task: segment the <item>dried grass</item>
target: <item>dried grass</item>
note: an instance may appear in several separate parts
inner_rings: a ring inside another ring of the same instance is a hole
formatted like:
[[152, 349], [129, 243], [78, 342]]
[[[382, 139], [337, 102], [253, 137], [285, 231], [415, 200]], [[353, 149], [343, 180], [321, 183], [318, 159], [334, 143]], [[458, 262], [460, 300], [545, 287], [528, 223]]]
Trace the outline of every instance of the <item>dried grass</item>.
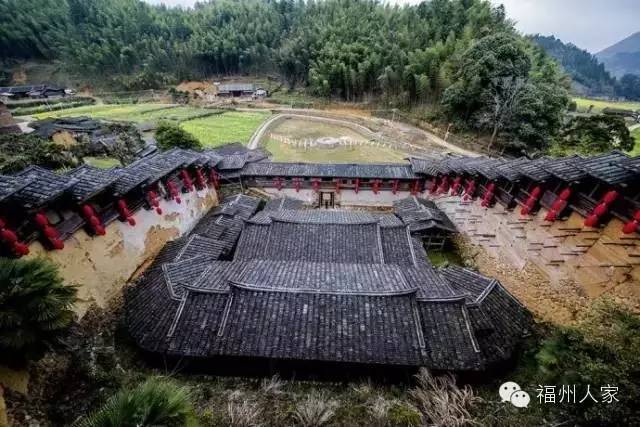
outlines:
[[298, 425], [305, 427], [318, 427], [327, 423], [332, 419], [339, 404], [335, 400], [326, 398], [324, 394], [316, 393], [312, 393], [303, 400], [297, 403], [294, 408], [293, 415]]
[[257, 427], [261, 425], [262, 411], [259, 403], [255, 401], [242, 398], [242, 394], [234, 392], [229, 397], [227, 405], [227, 413], [229, 421], [229, 425], [233, 427]]
[[397, 403], [397, 400], [393, 399], [390, 400], [385, 398], [380, 394], [373, 399], [368, 402], [367, 408], [372, 420], [372, 426], [378, 427], [382, 427], [390, 425], [389, 418], [389, 412], [392, 407]]
[[266, 378], [262, 380], [261, 385], [261, 389], [263, 393], [271, 395], [279, 395], [284, 393], [283, 389], [285, 382], [277, 375], [275, 375], [270, 378]]
[[425, 368], [421, 368], [416, 376], [418, 383], [416, 387], [410, 391], [410, 395], [414, 398], [423, 416], [425, 424], [437, 427], [457, 427], [478, 424], [474, 419], [470, 411], [475, 404], [481, 401], [480, 397], [476, 396], [471, 388], [467, 386], [461, 389], [456, 385], [454, 377], [450, 375], [435, 377]]

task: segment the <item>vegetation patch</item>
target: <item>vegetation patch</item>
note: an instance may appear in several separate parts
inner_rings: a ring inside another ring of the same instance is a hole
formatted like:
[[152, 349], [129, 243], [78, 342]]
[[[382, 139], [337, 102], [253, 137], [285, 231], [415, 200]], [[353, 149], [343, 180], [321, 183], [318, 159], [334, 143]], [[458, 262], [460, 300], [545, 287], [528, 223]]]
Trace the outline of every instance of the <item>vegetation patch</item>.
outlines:
[[577, 97], [573, 99], [576, 103], [578, 112], [584, 112], [601, 113], [606, 108], [622, 109], [635, 111], [640, 109], [640, 102], [623, 102]]
[[264, 146], [273, 156], [272, 161], [297, 162], [340, 163], [402, 163], [406, 161], [407, 154], [393, 149], [372, 145], [340, 146], [333, 148], [320, 148], [316, 147], [306, 148], [298, 148], [294, 146], [285, 144], [278, 141], [268, 140]]
[[266, 120], [270, 115], [269, 113], [257, 112], [241, 112], [231, 111], [225, 113], [197, 119], [186, 121], [181, 124], [182, 128], [193, 135], [201, 142], [204, 147], [214, 147], [232, 142], [239, 142], [246, 144], [260, 124]]

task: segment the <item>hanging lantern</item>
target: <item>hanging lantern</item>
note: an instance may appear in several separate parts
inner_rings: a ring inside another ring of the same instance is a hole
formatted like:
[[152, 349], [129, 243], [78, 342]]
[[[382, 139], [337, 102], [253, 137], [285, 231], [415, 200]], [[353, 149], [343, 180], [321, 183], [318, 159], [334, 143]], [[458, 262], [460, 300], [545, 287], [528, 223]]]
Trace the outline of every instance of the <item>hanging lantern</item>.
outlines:
[[355, 181], [355, 193], [358, 194], [360, 186], [360, 178], [356, 178]]
[[35, 221], [40, 228], [47, 226], [49, 223], [48, 218], [42, 213], [37, 213], [35, 216]]
[[59, 239], [54, 239], [50, 241], [54, 249], [59, 250], [65, 249], [64, 248], [64, 243]]
[[599, 218], [597, 215], [593, 214], [592, 214], [585, 220], [584, 224], [589, 227], [593, 227], [597, 226]]
[[597, 217], [600, 217], [604, 215], [607, 211], [608, 205], [604, 202], [596, 206], [593, 212]]
[[568, 187], [562, 191], [558, 197], [559, 199], [564, 200], [568, 200], [571, 194], [571, 189]]
[[432, 184], [429, 190], [431, 194], [437, 193], [435, 192], [438, 191], [438, 177], [434, 177], [431, 182], [432, 182]]
[[614, 202], [617, 198], [618, 196], [618, 192], [614, 190], [611, 190], [604, 195], [603, 202], [608, 205], [609, 205]]
[[6, 229], [2, 229], [0, 232], [0, 237], [6, 242], [10, 244], [13, 244], [17, 242], [17, 236], [13, 231]]
[[556, 221], [557, 217], [557, 211], [553, 210], [549, 210], [546, 216], [545, 217], [545, 221], [552, 222]]
[[451, 191], [451, 195], [457, 195], [461, 184], [462, 177], [458, 176], [454, 179]]
[[219, 180], [218, 173], [213, 169], [211, 169], [210, 172], [210, 180], [213, 185], [215, 189], [219, 188]]
[[17, 242], [13, 245], [13, 248], [15, 252], [18, 256], [24, 256], [29, 254], [29, 249], [27, 245], [23, 243]]

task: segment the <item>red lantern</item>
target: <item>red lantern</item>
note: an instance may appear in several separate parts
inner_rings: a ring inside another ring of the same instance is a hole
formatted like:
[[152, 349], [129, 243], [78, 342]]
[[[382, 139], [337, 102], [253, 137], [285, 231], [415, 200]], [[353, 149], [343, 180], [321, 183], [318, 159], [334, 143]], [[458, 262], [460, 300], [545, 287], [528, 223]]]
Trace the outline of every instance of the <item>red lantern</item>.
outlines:
[[541, 187], [540, 186], [536, 186], [532, 191], [530, 195], [531, 198], [537, 198], [540, 194], [542, 191]]
[[557, 212], [553, 210], [550, 210], [545, 217], [545, 221], [554, 222], [557, 218]]
[[603, 199], [604, 203], [609, 204], [613, 203], [617, 198], [618, 197], [618, 193], [614, 190], [610, 190], [612, 191], [607, 192], [604, 197]]
[[523, 206], [520, 212], [522, 216], [523, 215], [528, 215], [530, 212], [530, 208], [527, 206]]
[[64, 243], [59, 239], [53, 239], [52, 238], [51, 243], [54, 249], [59, 250], [63, 249], [64, 247]]
[[585, 220], [584, 225], [589, 227], [593, 227], [597, 226], [598, 222], [599, 219], [597, 215], [592, 214]]
[[0, 229], [5, 228], [6, 224], [4, 220], [1, 217], [0, 219]]
[[17, 235], [12, 231], [7, 229], [3, 229], [0, 231], [0, 235], [3, 240], [10, 244], [14, 244], [17, 240]]
[[88, 218], [88, 222], [92, 225], [91, 226], [95, 228], [101, 225], [100, 222], [99, 218], [98, 218], [95, 216], [91, 216]]
[[559, 199], [563, 200], [567, 200], [570, 196], [571, 194], [571, 190], [570, 188], [566, 188], [560, 193], [559, 198]]
[[43, 213], [39, 213], [35, 215], [35, 221], [39, 227], [40, 226], [42, 228], [48, 225], [49, 223], [48, 218]]
[[606, 203], [602, 203], [598, 205], [597, 205], [593, 212], [593, 215], [595, 215], [598, 217], [600, 217], [604, 215], [607, 211], [608, 206]]
[[129, 224], [129, 225], [134, 226], [136, 225], [136, 222], [134, 218], [132, 217], [128, 217], [127, 220]]
[[117, 205], [120, 210], [125, 210], [127, 209], [127, 205], [125, 200], [121, 199], [119, 201], [118, 199]]
[[556, 199], [552, 205], [551, 209], [557, 211], [557, 212], [561, 212], [566, 206], [566, 201], [562, 199], [558, 198], [559, 199]]
[[23, 243], [15, 243], [13, 247], [14, 251], [20, 256], [28, 255], [30, 251], [27, 245]]
[[157, 214], [160, 215], [162, 215], [163, 212], [161, 208], [157, 207], [156, 206], [156, 210], [155, 208]]
[[639, 229], [638, 228], [639, 222], [635, 220], [634, 220], [625, 224], [623, 228], [623, 233], [626, 234], [631, 234], [635, 232]]
[[89, 205], [83, 205], [82, 209], [83, 213], [86, 217], [90, 217], [95, 215], [95, 212], [93, 208]]
[[56, 229], [50, 226], [46, 226], [43, 231], [45, 236], [49, 239], [56, 239], [59, 235]]
[[98, 235], [102, 236], [106, 234], [106, 232], [105, 228], [101, 225], [97, 225], [95, 228], [95, 233]]

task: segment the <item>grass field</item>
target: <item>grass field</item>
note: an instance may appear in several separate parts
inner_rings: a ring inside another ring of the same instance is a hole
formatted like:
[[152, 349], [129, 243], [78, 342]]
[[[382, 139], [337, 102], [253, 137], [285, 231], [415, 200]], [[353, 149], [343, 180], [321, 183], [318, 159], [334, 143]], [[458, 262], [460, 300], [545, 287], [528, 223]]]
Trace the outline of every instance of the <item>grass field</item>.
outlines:
[[331, 148], [310, 148], [306, 149], [293, 147], [273, 140], [268, 140], [264, 146], [267, 150], [273, 154], [273, 161], [306, 162], [331, 163], [401, 163], [405, 162], [406, 154], [392, 149], [370, 146], [362, 146]]
[[640, 128], [637, 128], [631, 132], [631, 134], [634, 138], [636, 142], [634, 149], [629, 153], [634, 156], [639, 156], [640, 154]]
[[185, 130], [193, 134], [205, 147], [213, 147], [232, 142], [239, 142], [246, 144], [254, 132], [263, 121], [267, 120], [270, 115], [269, 113], [255, 112], [239, 112], [231, 111], [223, 114], [206, 117], [182, 122], [181, 127]]
[[122, 166], [119, 160], [114, 158], [108, 157], [84, 157], [84, 162], [89, 165], [99, 168], [105, 169], [109, 169], [109, 168]]
[[640, 110], [640, 102], [619, 102], [602, 100], [583, 98], [578, 97], [573, 99], [577, 104], [578, 112], [586, 112], [590, 105], [593, 105], [593, 109], [592, 112], [596, 113], [601, 112], [605, 107], [614, 108], [636, 110]]
[[169, 104], [110, 104], [108, 105], [93, 105], [42, 113], [36, 114], [33, 117], [37, 119], [41, 119], [53, 117], [65, 117], [82, 116], [84, 115], [97, 118], [113, 120], [144, 121], [143, 115], [163, 111], [174, 110], [174, 106]]

